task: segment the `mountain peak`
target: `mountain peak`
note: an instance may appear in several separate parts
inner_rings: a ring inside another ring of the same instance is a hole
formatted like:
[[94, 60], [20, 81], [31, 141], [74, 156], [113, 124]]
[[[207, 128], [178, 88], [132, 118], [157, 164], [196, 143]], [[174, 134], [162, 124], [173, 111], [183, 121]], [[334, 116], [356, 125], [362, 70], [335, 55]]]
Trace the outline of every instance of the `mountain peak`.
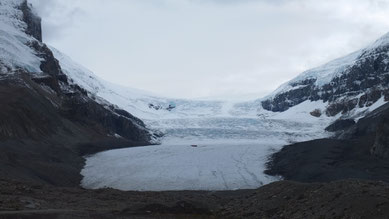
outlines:
[[0, 51], [1, 55], [0, 66], [0, 73], [8, 72], [12, 72], [12, 70], [20, 69], [24, 69], [30, 72], [41, 72], [40, 66], [41, 64], [41, 59], [36, 55], [36, 51], [30, 46], [34, 43], [40, 43], [42, 39], [41, 28], [41, 20], [33, 11], [31, 5], [30, 6], [26, 0], [0, 0]]
[[355, 109], [369, 107], [383, 96], [388, 100], [389, 98], [388, 86], [389, 76], [387, 72], [389, 68], [389, 32], [365, 48], [329, 62], [321, 66], [306, 71], [290, 81], [281, 86], [270, 95], [263, 99], [262, 103], [262, 107], [267, 110], [274, 111], [284, 111], [307, 100], [314, 101], [320, 100], [328, 103], [326, 114], [332, 116], [339, 114], [337, 113], [347, 114]]
[[365, 50], [373, 49], [381, 47], [385, 47], [389, 46], [389, 32], [385, 34], [368, 46]]
[[23, 20], [26, 24], [27, 25], [25, 31], [28, 35], [32, 36], [36, 39], [42, 42], [42, 36], [41, 19], [33, 10], [32, 5], [27, 2], [27, 0], [26, 0], [21, 3], [19, 7], [23, 14]]
[[8, 30], [12, 28], [16, 31], [22, 31], [28, 35], [33, 37], [42, 43], [42, 36], [41, 19], [34, 11], [32, 5], [27, 2], [27, 0], [2, 0], [0, 3], [0, 25], [3, 30], [3, 27], [8, 27]]

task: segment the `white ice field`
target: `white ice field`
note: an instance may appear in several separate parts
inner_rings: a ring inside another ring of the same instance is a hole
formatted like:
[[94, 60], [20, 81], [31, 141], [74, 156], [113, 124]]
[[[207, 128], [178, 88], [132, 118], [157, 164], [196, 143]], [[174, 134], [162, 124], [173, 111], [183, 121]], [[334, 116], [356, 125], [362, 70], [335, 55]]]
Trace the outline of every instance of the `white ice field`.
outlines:
[[[324, 128], [338, 117], [328, 117], [324, 115], [318, 118], [312, 116], [308, 113], [316, 109], [324, 109], [327, 105], [319, 101], [317, 102], [306, 101], [282, 113], [274, 113], [243, 117], [207, 117], [146, 120], [149, 127], [162, 130], [166, 133], [161, 145], [114, 150], [103, 152], [87, 158], [86, 164], [81, 173], [84, 177], [82, 181], [82, 186], [94, 189], [108, 187], [124, 190], [155, 191], [172, 190], [228, 190], [256, 188], [279, 179], [279, 177], [272, 177], [264, 174], [265, 165], [268, 160], [269, 155], [290, 143], [327, 137], [331, 134], [324, 131]], [[385, 103], [380, 99], [374, 105], [362, 110], [366, 113], [373, 110]], [[357, 108], [352, 114], [356, 116], [363, 112]]]
[[162, 141], [162, 145], [113, 150], [96, 154], [87, 158], [86, 166], [81, 172], [84, 177], [82, 183], [84, 187], [93, 189], [108, 187], [124, 190], [156, 191], [169, 190], [229, 190], [255, 188], [279, 179], [263, 173], [269, 155], [283, 146], [292, 142], [318, 138], [328, 135], [320, 126], [305, 122], [286, 122], [282, 120], [251, 118], [195, 118], [191, 119], [172, 119], [149, 122], [166, 132], [166, 136]]

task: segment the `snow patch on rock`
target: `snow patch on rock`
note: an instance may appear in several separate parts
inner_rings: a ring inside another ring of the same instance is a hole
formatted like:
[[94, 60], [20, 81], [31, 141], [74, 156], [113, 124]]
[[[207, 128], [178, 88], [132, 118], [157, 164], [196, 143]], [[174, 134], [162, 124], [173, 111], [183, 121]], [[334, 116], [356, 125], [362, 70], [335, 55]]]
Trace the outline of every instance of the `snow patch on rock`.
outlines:
[[32, 73], [41, 73], [40, 64], [41, 64], [41, 60], [37, 55], [33, 49], [28, 46], [31, 42], [37, 40], [32, 37], [26, 34], [25, 31], [27, 27], [25, 22], [23, 20], [23, 14], [19, 7], [25, 1], [21, 0], [2, 0], [0, 4], [0, 66], [7, 69], [16, 70], [20, 68]]

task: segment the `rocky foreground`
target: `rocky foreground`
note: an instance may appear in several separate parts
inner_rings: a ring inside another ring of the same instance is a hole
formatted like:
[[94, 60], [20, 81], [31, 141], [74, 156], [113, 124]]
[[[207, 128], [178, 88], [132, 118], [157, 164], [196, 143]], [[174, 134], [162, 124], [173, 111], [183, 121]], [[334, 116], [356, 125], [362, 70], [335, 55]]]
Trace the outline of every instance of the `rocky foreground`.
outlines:
[[254, 190], [222, 191], [218, 192], [202, 191], [152, 192], [124, 192], [111, 189], [89, 190], [78, 188], [55, 187], [37, 184], [29, 184], [6, 181], [0, 181], [0, 218], [134, 218], [280, 218], [389, 218], [389, 184], [381, 182], [350, 180], [327, 183], [314, 183], [308, 184], [285, 181], [273, 183]]

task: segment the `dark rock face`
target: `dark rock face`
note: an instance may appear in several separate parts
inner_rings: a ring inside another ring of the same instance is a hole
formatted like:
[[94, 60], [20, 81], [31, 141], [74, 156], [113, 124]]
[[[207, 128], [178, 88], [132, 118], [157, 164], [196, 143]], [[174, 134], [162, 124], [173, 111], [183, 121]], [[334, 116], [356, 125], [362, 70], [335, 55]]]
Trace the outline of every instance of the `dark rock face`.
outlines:
[[23, 138], [37, 139], [56, 133], [57, 127], [61, 126], [61, 119], [57, 116], [55, 107], [43, 98], [41, 98], [39, 93], [32, 92], [15, 79], [0, 80], [0, 98], [2, 106], [0, 112], [0, 140], [18, 139]]
[[97, 129], [103, 128], [103, 132], [113, 135], [117, 134], [123, 137], [131, 140], [137, 142], [146, 142], [150, 140], [150, 134], [145, 128], [144, 123], [127, 112], [123, 110], [118, 111], [127, 113], [117, 114], [95, 102], [89, 99], [86, 100], [82, 98], [83, 97], [79, 95], [74, 97], [67, 99], [63, 102], [62, 114], [67, 118], [80, 123], [87, 126], [94, 127]]
[[58, 93], [59, 91], [60, 93], [60, 83], [64, 83], [64, 84], [68, 85], [68, 81], [67, 76], [63, 73], [59, 64], [58, 60], [56, 60], [52, 52], [46, 45], [36, 41], [35, 41], [31, 43], [30, 47], [34, 48], [34, 49], [37, 53], [37, 54], [42, 60], [40, 67], [42, 71], [47, 74], [44, 76], [40, 76], [32, 79], [36, 82], [44, 84], [46, 85]]
[[389, 182], [389, 145], [389, 102], [364, 117], [355, 124], [351, 121], [345, 120], [339, 120], [327, 128], [330, 131], [343, 131], [339, 137], [331, 139], [319, 139], [311, 141], [298, 143], [286, 146], [280, 151], [271, 156], [266, 173], [272, 175], [280, 175], [289, 180], [293, 180], [305, 182], [325, 182], [344, 179], [353, 178], [373, 180], [380, 180]]
[[319, 117], [323, 114], [322, 113], [320, 109], [315, 109], [314, 111], [310, 112], [311, 115], [315, 117]]
[[316, 79], [309, 79], [296, 83], [292, 85], [297, 88], [288, 92], [279, 94], [273, 99], [269, 99], [262, 102], [262, 105], [264, 109], [275, 112], [279, 112], [286, 111], [286, 110], [307, 100], [315, 93], [315, 88], [314, 84], [316, 81]]
[[[126, 147], [146, 145], [150, 145], [150, 132], [144, 127], [142, 122], [130, 116], [126, 117], [115, 113], [107, 107], [98, 104], [77, 90], [73, 90], [74, 95], [68, 95], [50, 90], [40, 83], [36, 83], [28, 72], [18, 72], [0, 80], [0, 101], [2, 105], [0, 109], [0, 178], [7, 178], [66, 186], [78, 186], [81, 179], [80, 171], [84, 163], [82, 156], [105, 150]], [[119, 134], [122, 138], [117, 138], [113, 134]]]
[[278, 94], [273, 98], [262, 101], [262, 105], [264, 109], [276, 112], [281, 112], [307, 100], [315, 101], [322, 100], [330, 103], [325, 113], [329, 116], [333, 116], [339, 113], [344, 114], [357, 107], [370, 106], [379, 99], [384, 96], [386, 100], [389, 99], [389, 74], [387, 73], [389, 68], [389, 45], [385, 45], [372, 50], [367, 50], [360, 55], [355, 63], [347, 68], [337, 77], [333, 78], [331, 82], [320, 87], [315, 85], [316, 78], [307, 79], [290, 85], [294, 88], [288, 91]]
[[[59, 63], [55, 58], [52, 52], [46, 45], [36, 41], [31, 43], [30, 47], [32, 47], [36, 52], [38, 56], [38, 57], [42, 58], [42, 61], [40, 67], [43, 72], [46, 73], [51, 76], [56, 78], [58, 81], [58, 79], [63, 77], [64, 75], [62, 72], [61, 67]], [[63, 81], [67, 81], [66, 76]]]
[[35, 15], [32, 11], [27, 1], [28, 0], [26, 0], [21, 4], [20, 8], [23, 13], [23, 21], [27, 24], [26, 33], [32, 36], [38, 40], [38, 41], [42, 42], [42, 33], [41, 22], [41, 18]]
[[337, 120], [333, 123], [324, 129], [327, 131], [332, 132], [334, 132], [344, 130], [352, 126], [353, 125], [355, 125], [355, 121], [351, 119], [340, 119], [338, 120]]
[[157, 104], [153, 104], [151, 103], [147, 106], [151, 109], [158, 110], [164, 110], [171, 111], [176, 108], [175, 104], [169, 104], [168, 106], [164, 106]]
[[384, 119], [380, 124], [377, 130], [376, 135], [375, 141], [373, 146], [371, 150], [372, 155], [379, 156], [377, 157], [384, 158], [389, 158], [389, 120], [388, 118], [384, 118]]

